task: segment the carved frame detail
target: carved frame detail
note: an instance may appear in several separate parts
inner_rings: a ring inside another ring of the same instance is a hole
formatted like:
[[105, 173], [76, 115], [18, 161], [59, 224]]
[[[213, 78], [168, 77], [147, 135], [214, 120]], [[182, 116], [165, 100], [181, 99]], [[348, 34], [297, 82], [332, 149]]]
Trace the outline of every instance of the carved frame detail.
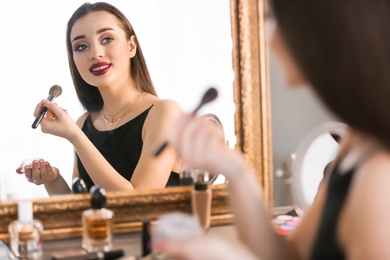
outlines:
[[236, 111], [235, 118], [236, 122], [237, 148], [245, 153], [257, 176], [259, 182], [263, 188], [264, 198], [269, 211], [272, 212], [273, 204], [273, 183], [271, 129], [270, 96], [268, 59], [266, 49], [265, 26], [266, 1], [262, 0], [231, 0], [232, 19], [233, 53], [233, 61], [235, 76], [234, 87], [235, 95]]
[[[231, 14], [233, 45], [233, 67], [235, 75], [234, 86], [234, 96], [236, 105], [235, 124], [237, 139], [236, 149], [245, 153], [249, 162], [253, 168], [263, 189], [266, 204], [271, 210], [273, 203], [273, 196], [271, 136], [268, 75], [267, 63], [265, 52], [264, 17], [264, 4], [262, 0], [231, 0]], [[193, 187], [178, 187], [174, 188], [144, 192], [139, 191], [110, 193], [108, 195], [107, 207], [115, 212], [114, 233], [124, 233], [139, 232], [141, 228], [141, 220], [146, 219], [154, 220], [161, 214], [174, 211], [191, 212], [190, 192]], [[44, 225], [43, 240], [53, 240], [80, 237], [82, 233], [81, 220], [82, 211], [90, 207], [90, 194], [84, 195], [60, 196], [47, 199], [33, 200], [34, 218], [41, 220]], [[212, 226], [232, 223], [234, 219], [227, 204], [228, 193], [226, 185], [211, 186], [213, 192], [212, 209]], [[13, 220], [17, 219], [17, 202], [5, 202], [0, 204], [0, 238], [8, 242], [8, 224]]]

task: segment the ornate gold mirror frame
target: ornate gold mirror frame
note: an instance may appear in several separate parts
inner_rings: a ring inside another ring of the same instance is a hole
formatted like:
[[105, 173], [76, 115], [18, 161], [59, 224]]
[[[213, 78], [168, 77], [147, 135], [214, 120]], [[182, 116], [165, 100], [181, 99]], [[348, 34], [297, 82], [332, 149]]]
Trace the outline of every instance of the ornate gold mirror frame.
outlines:
[[[265, 51], [264, 4], [263, 0], [231, 0], [231, 19], [233, 44], [234, 94], [236, 107], [235, 122], [237, 141], [236, 149], [246, 154], [248, 161], [254, 169], [263, 188], [265, 202], [269, 209], [272, 210], [273, 200], [272, 196], [273, 188], [272, 175], [270, 107], [267, 65], [267, 59]], [[190, 192], [193, 187], [177, 187], [167, 189], [144, 192], [137, 191], [109, 193], [107, 207], [115, 211], [114, 233], [122, 233], [139, 232], [141, 228], [141, 220], [146, 219], [155, 219], [160, 215], [167, 212], [176, 211], [191, 212]], [[41, 220], [44, 225], [44, 240], [62, 239], [76, 237], [80, 237], [82, 232], [81, 223], [81, 213], [90, 206], [89, 195], [68, 195], [39, 200], [34, 200], [34, 218]], [[212, 210], [212, 226], [233, 223], [233, 217], [227, 205], [227, 193], [226, 184], [212, 186], [213, 193]], [[13, 220], [17, 219], [17, 202], [6, 202], [0, 204], [0, 239], [8, 240], [8, 224]]]

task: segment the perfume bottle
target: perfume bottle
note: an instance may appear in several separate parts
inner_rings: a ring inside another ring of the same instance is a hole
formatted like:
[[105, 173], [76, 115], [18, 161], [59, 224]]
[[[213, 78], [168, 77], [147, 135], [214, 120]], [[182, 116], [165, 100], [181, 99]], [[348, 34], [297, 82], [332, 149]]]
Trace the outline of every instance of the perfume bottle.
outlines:
[[192, 212], [194, 216], [198, 218], [200, 224], [204, 229], [208, 229], [210, 227], [211, 215], [211, 211], [212, 193], [211, 189], [208, 188], [208, 183], [201, 181], [199, 177], [196, 183], [195, 182], [194, 188], [191, 192], [191, 200]]
[[32, 201], [21, 200], [18, 204], [18, 220], [14, 220], [9, 224], [10, 246], [13, 253], [20, 259], [42, 259], [42, 240], [43, 226], [40, 220], [33, 220], [33, 206]]
[[79, 177], [75, 177], [72, 181], [72, 193], [76, 194], [87, 193], [88, 193], [88, 190], [86, 185], [84, 181], [84, 180]]
[[82, 247], [89, 252], [96, 252], [109, 251], [112, 247], [112, 223], [114, 215], [113, 211], [104, 207], [106, 202], [106, 192], [104, 189], [97, 186], [93, 186], [90, 190], [91, 196], [91, 209], [83, 211], [82, 216], [83, 233], [82, 240]]

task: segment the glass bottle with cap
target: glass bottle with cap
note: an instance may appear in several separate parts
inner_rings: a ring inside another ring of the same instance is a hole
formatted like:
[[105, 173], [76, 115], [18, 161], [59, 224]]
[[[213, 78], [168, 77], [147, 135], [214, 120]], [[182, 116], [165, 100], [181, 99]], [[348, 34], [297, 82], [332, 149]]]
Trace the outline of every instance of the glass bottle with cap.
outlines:
[[42, 240], [43, 226], [41, 221], [33, 219], [33, 205], [32, 201], [28, 200], [22, 200], [18, 202], [18, 219], [13, 221], [9, 224], [10, 246], [11, 249], [18, 259], [42, 259]]
[[82, 240], [82, 246], [86, 251], [91, 252], [98, 252], [109, 251], [112, 247], [112, 223], [114, 215], [113, 211], [104, 207], [106, 203], [106, 191], [102, 188], [97, 186], [93, 186], [90, 190], [91, 198], [91, 209], [83, 211], [82, 216], [83, 233]]

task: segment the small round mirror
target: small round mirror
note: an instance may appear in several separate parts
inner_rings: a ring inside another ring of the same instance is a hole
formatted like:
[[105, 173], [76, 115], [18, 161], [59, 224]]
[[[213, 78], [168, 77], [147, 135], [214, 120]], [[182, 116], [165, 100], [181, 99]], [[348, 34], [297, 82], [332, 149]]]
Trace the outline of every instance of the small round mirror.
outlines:
[[301, 141], [298, 146], [292, 162], [291, 183], [291, 188], [293, 205], [297, 214], [302, 215], [312, 203], [315, 197], [319, 185], [325, 174], [327, 167], [334, 159], [339, 148], [340, 139], [343, 137], [347, 129], [347, 124], [332, 121], [321, 124], [310, 131]]

